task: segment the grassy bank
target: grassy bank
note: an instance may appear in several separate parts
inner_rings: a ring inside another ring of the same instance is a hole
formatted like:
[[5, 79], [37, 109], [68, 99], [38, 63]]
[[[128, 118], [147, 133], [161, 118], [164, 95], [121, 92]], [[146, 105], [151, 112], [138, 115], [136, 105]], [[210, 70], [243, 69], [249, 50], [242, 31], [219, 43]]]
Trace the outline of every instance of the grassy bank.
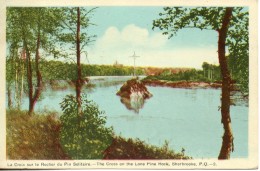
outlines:
[[[36, 114], [30, 117], [29, 117], [25, 111], [8, 110], [6, 115], [7, 129], [7, 158], [14, 160], [28, 160], [39, 159], [43, 160], [45, 159], [51, 160], [49, 159], [55, 160], [70, 159], [71, 157], [66, 154], [62, 148], [60, 142], [60, 135], [61, 125], [60, 120], [56, 116], [58, 115], [55, 113], [41, 114]], [[188, 159], [189, 157], [185, 156], [184, 153], [176, 153], [170, 149], [166, 143], [163, 147], [158, 147], [149, 145], [144, 142], [139, 140], [127, 139], [120, 137], [114, 136], [112, 143], [104, 152], [104, 159]]]
[[11, 110], [7, 112], [6, 116], [7, 128], [7, 158], [10, 159], [24, 160], [29, 159], [31, 160], [36, 159], [70, 159], [63, 151], [60, 144], [59, 139], [59, 134], [61, 126], [59, 120], [57, 120], [55, 113], [50, 113], [46, 115], [36, 115], [29, 117], [26, 112], [22, 111]]
[[184, 149], [182, 153], [177, 153], [172, 150], [168, 147], [168, 144], [166, 140], [165, 144], [161, 147], [159, 147], [147, 144], [145, 142], [138, 139], [130, 139], [132, 138], [127, 139], [120, 137], [115, 137], [110, 147], [106, 149], [104, 157], [104, 159], [192, 159], [189, 157], [184, 155]]

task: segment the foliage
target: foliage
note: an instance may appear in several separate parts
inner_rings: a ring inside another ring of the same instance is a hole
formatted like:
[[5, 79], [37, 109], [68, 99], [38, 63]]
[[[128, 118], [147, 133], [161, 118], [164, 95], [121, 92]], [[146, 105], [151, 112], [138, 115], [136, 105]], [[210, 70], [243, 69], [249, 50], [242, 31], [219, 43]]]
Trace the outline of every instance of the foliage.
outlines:
[[[76, 78], [76, 65], [75, 63], [71, 63], [54, 60], [47, 60], [41, 59], [40, 71], [41, 70], [42, 71], [42, 75], [43, 81], [54, 80], [75, 80]], [[125, 66], [103, 65], [96, 65], [82, 64], [82, 73], [83, 77], [92, 76], [128, 76], [133, 74], [133, 67], [129, 66]], [[12, 68], [12, 62], [9, 58], [6, 62], [6, 72], [7, 79], [11, 82], [15, 81], [15, 74], [13, 69]], [[146, 68], [136, 67], [136, 71], [137, 75], [144, 75], [146, 70], [148, 70]], [[32, 67], [34, 67], [34, 62], [32, 62]]]
[[175, 74], [171, 74], [165, 75], [163, 74], [151, 76], [148, 76], [144, 79], [153, 80], [158, 80], [175, 81], [208, 81], [207, 78], [204, 78], [202, 72], [198, 71], [194, 69], [192, 69], [192, 70], [180, 72]]
[[[162, 17], [161, 18], [153, 21], [153, 29], [157, 26], [160, 30], [164, 30], [163, 34], [168, 35], [171, 37], [175, 34], [176, 34], [178, 30], [186, 28], [197, 28], [203, 30], [203, 29], [210, 30], [214, 30], [218, 31], [221, 28], [222, 24], [222, 20], [224, 16], [225, 11], [225, 7], [199, 7], [195, 8], [179, 7], [165, 7], [163, 12], [158, 15]], [[231, 27], [239, 25], [241, 20], [243, 20], [243, 18], [247, 16], [248, 12], [243, 11], [243, 7], [235, 7], [233, 13], [234, 13], [234, 17], [232, 18], [232, 22]], [[231, 40], [234, 37], [230, 37]]]
[[43, 65], [41, 65], [41, 69], [43, 72], [43, 79], [44, 81], [53, 80], [75, 80], [77, 79], [76, 70], [76, 64], [66, 63], [60, 61], [56, 61], [50, 60], [52, 61], [45, 61], [47, 60], [43, 61]]
[[241, 91], [247, 94], [249, 91], [248, 84], [249, 86], [249, 32], [248, 28], [249, 24], [249, 14], [247, 10], [245, 9], [241, 9], [241, 12], [236, 14], [236, 16], [235, 16], [230, 24], [231, 25], [228, 32], [229, 36], [227, 39], [227, 43], [229, 52], [228, 56], [229, 68], [231, 71], [232, 78], [238, 81]]
[[[153, 21], [153, 29], [158, 28], [163, 31], [163, 35], [169, 35], [169, 39], [176, 34], [180, 29], [195, 28], [203, 30], [214, 30], [219, 32], [222, 25], [222, 20], [224, 16], [225, 11], [225, 7], [200, 7], [196, 8], [178, 7], [165, 7], [163, 12], [159, 14], [161, 18]], [[226, 44], [228, 48], [229, 54], [227, 54], [229, 57], [229, 66], [233, 79], [235, 79], [241, 84], [241, 88], [244, 92], [248, 92], [249, 70], [248, 59], [249, 55], [248, 50], [249, 46], [248, 41], [248, 12], [247, 8], [239, 7], [234, 7], [232, 13], [232, 17], [229, 26], [227, 35]]]
[[[10, 81], [15, 81], [15, 99], [21, 98], [23, 91], [23, 76], [26, 70], [27, 84], [29, 103], [29, 114], [33, 113], [34, 107], [41, 94], [42, 86], [42, 82], [41, 71], [39, 70], [39, 66], [41, 62], [40, 58], [44, 57], [47, 54], [52, 53], [54, 45], [54, 41], [57, 26], [59, 22], [56, 18], [53, 17], [53, 12], [52, 8], [34, 7], [8, 7], [7, 10], [7, 31], [6, 35], [7, 41], [7, 47], [8, 51], [7, 56], [7, 60], [11, 66], [11, 68], [15, 69], [15, 73], [7, 72], [7, 78], [16, 77]], [[33, 56], [35, 56], [34, 66], [32, 67]]]
[[210, 80], [220, 80], [221, 78], [220, 69], [221, 68], [217, 65], [210, 64], [206, 62], [203, 62], [202, 66], [203, 70], [203, 74], [205, 78], [206, 77]]
[[[237, 53], [233, 51], [235, 50], [243, 56], [243, 58], [247, 58], [246, 53], [248, 50], [246, 42], [248, 39], [247, 33], [248, 27], [248, 11], [243, 9], [242, 7], [204, 7], [194, 8], [164, 7], [165, 12], [159, 14], [163, 17], [154, 21], [153, 26], [165, 31], [163, 34], [169, 34], [171, 38], [178, 30], [185, 28], [194, 28], [214, 30], [218, 32], [218, 57], [221, 71], [222, 81], [221, 108], [221, 121], [223, 125], [224, 131], [222, 146], [218, 158], [221, 159], [230, 159], [230, 153], [234, 151], [233, 136], [230, 124], [231, 123], [230, 112], [230, 96], [231, 78], [229, 69], [226, 57], [226, 46], [229, 46], [230, 54]], [[245, 44], [244, 48], [233, 49], [231, 48], [234, 42], [239, 42], [239, 37], [245, 36]], [[248, 68], [248, 66], [243, 63], [243, 67]], [[242, 53], [238, 51], [241, 49]]]
[[189, 69], [190, 70], [180, 71], [176, 73], [172, 73], [167, 71], [165, 71], [157, 75], [152, 76], [148, 76], [144, 79], [149, 80], [157, 80], [176, 81], [195, 81], [200, 82], [198, 81], [208, 82], [212, 82], [219, 81], [220, 79], [220, 71], [219, 66], [214, 65], [204, 62], [202, 66], [203, 70]]
[[106, 116], [105, 118], [104, 113], [99, 110], [97, 105], [87, 99], [85, 95], [81, 96], [82, 102], [81, 106], [82, 108], [82, 116], [78, 115], [77, 105], [78, 105], [75, 97], [71, 95], [67, 95], [63, 100], [61, 104], [61, 109], [62, 107], [63, 114], [60, 118], [62, 125], [60, 137], [61, 143], [64, 150], [74, 159], [99, 159], [103, 158], [103, 153], [106, 148], [111, 144], [112, 140], [112, 134], [113, 132], [111, 127], [109, 128], [105, 127], [106, 121]]
[[[41, 58], [48, 56], [56, 52], [54, 47], [56, 35], [58, 30], [57, 29], [60, 21], [56, 18], [54, 14], [55, 12], [53, 8], [40, 7], [34, 8], [36, 7], [7, 7], [7, 31], [6, 35], [7, 39], [7, 47], [10, 52], [7, 57], [18, 57], [19, 54], [18, 51], [19, 50], [27, 48], [27, 49], [31, 55], [36, 54], [36, 46], [37, 37], [40, 35]], [[26, 59], [29, 56], [25, 56]]]
[[[55, 17], [57, 20], [61, 21], [58, 26], [57, 28], [59, 31], [56, 35], [57, 37], [55, 47], [56, 45], [56, 49], [59, 49], [58, 53], [54, 54], [54, 58], [64, 57], [67, 59], [71, 60], [71, 62], [76, 63], [77, 50], [76, 46], [77, 38], [77, 34], [79, 34], [79, 45], [80, 43], [79, 52], [81, 54], [85, 54], [85, 55], [87, 59], [87, 52], [86, 47], [90, 45], [95, 39], [97, 35], [89, 35], [88, 33], [88, 29], [89, 27], [94, 25], [90, 20], [92, 16], [94, 11], [96, 8], [89, 9], [84, 7], [80, 7], [79, 9], [80, 17], [78, 22], [78, 7], [60, 7], [58, 8], [53, 8]], [[76, 70], [76, 67], [73, 69]], [[78, 27], [79, 25], [79, 29], [78, 31]]]
[[191, 159], [191, 157], [185, 156], [184, 152], [184, 148], [181, 153], [177, 153], [170, 149], [169, 148], [168, 143], [166, 140], [165, 143], [162, 147], [158, 147], [151, 145], [149, 145], [139, 139], [130, 139], [132, 138], [126, 139], [119, 136], [118, 136], [113, 139], [113, 143], [111, 145], [107, 150], [106, 148], [104, 159]]
[[59, 139], [59, 134], [61, 125], [58, 119], [57, 121], [56, 113], [47, 112], [47, 114], [43, 113], [31, 116], [32, 117], [28, 116], [26, 111], [11, 110], [7, 110], [6, 119], [6, 129], [7, 158], [13, 160], [34, 160], [39, 159], [43, 160], [56, 159], [70, 159], [63, 151], [60, 144]]
[[[61, 121], [57, 118], [57, 114], [52, 112], [38, 113], [32, 116], [27, 116], [27, 111], [11, 110], [7, 110], [6, 121], [7, 124], [6, 128], [7, 136], [6, 134], [7, 146], [7, 158], [13, 160], [44, 160], [57, 159], [61, 160], [66, 159], [74, 159], [73, 156], [70, 156], [64, 152], [64, 146], [62, 147], [60, 140], [63, 131], [61, 131], [62, 127]], [[190, 157], [184, 155], [184, 153], [177, 153], [169, 149], [169, 148], [166, 142], [163, 147], [158, 147], [149, 145], [138, 139], [127, 139], [120, 137], [115, 136], [111, 144], [111, 140], [104, 152], [104, 156], [99, 156], [99, 158], [110, 159], [190, 159]], [[105, 138], [99, 137], [100, 138], [93, 141], [95, 142], [99, 141]]]
[[[123, 66], [105, 65], [83, 65], [82, 70], [83, 74], [89, 76], [124, 76], [133, 74], [133, 67], [127, 66]], [[136, 71], [137, 75], [142, 75], [144, 73], [142, 69], [143, 68], [136, 67]]]
[[[43, 65], [41, 65], [41, 69], [43, 74], [43, 80], [76, 80], [77, 76], [75, 68], [76, 68], [76, 64], [74, 63], [65, 63], [65, 62], [50, 60], [52, 61], [43, 61]], [[97, 65], [81, 64], [82, 72], [82, 76], [83, 78], [89, 76], [125, 76], [130, 75], [134, 72], [133, 71], [132, 67], [127, 66], [123, 66], [103, 65]], [[136, 73], [139, 75], [145, 74], [144, 73], [142, 68], [136, 68]]]

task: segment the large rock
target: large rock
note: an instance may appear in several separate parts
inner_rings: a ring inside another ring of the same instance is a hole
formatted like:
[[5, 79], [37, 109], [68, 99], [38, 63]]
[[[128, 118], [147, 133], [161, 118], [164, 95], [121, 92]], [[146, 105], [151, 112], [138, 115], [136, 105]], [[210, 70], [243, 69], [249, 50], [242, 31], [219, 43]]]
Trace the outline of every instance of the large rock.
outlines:
[[143, 98], [144, 99], [150, 98], [152, 95], [147, 89], [143, 83], [137, 79], [130, 79], [132, 80], [128, 80], [120, 89], [116, 94], [122, 97], [130, 99], [131, 96], [138, 96]]
[[137, 79], [130, 79], [132, 80], [128, 80], [120, 89], [117, 93], [117, 95], [121, 97], [121, 101], [129, 110], [133, 110], [137, 113], [139, 112], [139, 108], [140, 109], [143, 107], [145, 99], [147, 99], [151, 97], [152, 95], [147, 89], [143, 83]]

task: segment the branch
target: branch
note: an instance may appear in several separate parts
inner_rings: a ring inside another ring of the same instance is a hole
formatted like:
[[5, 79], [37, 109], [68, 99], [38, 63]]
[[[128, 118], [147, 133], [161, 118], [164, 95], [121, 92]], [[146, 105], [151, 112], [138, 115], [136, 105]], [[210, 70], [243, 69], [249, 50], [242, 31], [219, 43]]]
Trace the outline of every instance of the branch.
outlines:
[[87, 15], [99, 7], [94, 7], [96, 8], [93, 8], [86, 12], [84, 16], [83, 14], [83, 18], [87, 16]]
[[68, 29], [69, 27], [69, 31], [70, 29], [73, 33], [74, 34], [76, 35], [75, 29], [74, 29], [70, 26], [64, 21], [62, 21], [67, 27]]
[[64, 60], [66, 61], [70, 61], [71, 59], [72, 63], [76, 63], [77, 62], [73, 59], [75, 58], [69, 57], [68, 57]]
[[88, 41], [84, 42], [85, 43], [81, 46], [80, 51], [81, 52], [83, 50], [85, 46], [95, 41], [96, 40], [92, 40]]
[[206, 28], [202, 28], [193, 26], [186, 26], [182, 28], [195, 28], [203, 30], [211, 30], [211, 31], [215, 29]]

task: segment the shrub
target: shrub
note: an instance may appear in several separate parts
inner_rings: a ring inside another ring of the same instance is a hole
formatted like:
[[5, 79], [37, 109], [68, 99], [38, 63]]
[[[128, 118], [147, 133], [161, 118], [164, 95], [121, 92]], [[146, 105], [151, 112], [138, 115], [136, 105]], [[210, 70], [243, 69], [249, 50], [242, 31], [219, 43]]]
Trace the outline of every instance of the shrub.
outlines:
[[62, 107], [63, 114], [60, 119], [62, 124], [61, 134], [60, 135], [61, 143], [63, 148], [68, 154], [72, 159], [99, 159], [103, 158], [104, 150], [111, 144], [112, 140], [112, 135], [113, 131], [111, 127], [109, 128], [105, 127], [106, 121], [106, 117], [102, 115], [105, 113], [99, 110], [98, 107], [93, 101], [89, 101], [85, 95], [82, 96], [82, 105], [81, 103], [82, 110], [82, 114], [80, 117], [78, 114], [76, 98], [71, 95], [67, 95], [63, 100], [61, 104], [61, 109]]

